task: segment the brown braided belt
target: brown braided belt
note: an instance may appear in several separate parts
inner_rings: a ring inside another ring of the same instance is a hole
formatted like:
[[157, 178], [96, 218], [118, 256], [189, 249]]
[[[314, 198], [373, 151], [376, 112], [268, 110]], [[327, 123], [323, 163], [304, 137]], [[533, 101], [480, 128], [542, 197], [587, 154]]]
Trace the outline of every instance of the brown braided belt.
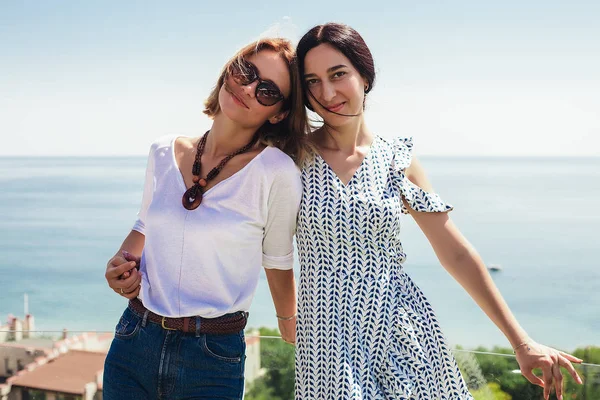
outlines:
[[[236, 333], [245, 328], [247, 322], [248, 312], [238, 312], [215, 318], [191, 317], [172, 318], [161, 316], [150, 311], [146, 308], [138, 298], [129, 301], [129, 307], [136, 313], [142, 316], [147, 312], [147, 319], [152, 322], [160, 325], [167, 330], [177, 330], [189, 333], [227, 334]], [[200, 320], [200, 325], [198, 333], [196, 329], [196, 321]]]

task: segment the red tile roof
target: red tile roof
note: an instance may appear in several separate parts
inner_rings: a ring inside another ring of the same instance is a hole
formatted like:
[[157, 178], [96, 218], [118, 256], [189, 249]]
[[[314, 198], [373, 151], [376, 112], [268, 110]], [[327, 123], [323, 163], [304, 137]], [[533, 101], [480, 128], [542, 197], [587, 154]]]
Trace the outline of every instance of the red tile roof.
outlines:
[[85, 390], [85, 385], [92, 382], [96, 382], [96, 375], [103, 370], [104, 362], [106, 357], [105, 353], [90, 352], [86, 351], [72, 350], [63, 355], [51, 360], [46, 364], [39, 366], [30, 372], [22, 371], [19, 376], [11, 378], [12, 385], [16, 387], [24, 387], [46, 391], [74, 394], [83, 394]]

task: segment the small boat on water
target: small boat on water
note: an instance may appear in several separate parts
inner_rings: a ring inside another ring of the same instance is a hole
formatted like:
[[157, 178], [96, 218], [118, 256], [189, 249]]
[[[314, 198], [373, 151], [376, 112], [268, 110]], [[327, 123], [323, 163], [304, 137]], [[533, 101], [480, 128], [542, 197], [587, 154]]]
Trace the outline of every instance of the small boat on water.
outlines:
[[487, 267], [487, 269], [491, 272], [497, 272], [502, 271], [502, 269], [501, 265], [497, 264], [489, 264]]

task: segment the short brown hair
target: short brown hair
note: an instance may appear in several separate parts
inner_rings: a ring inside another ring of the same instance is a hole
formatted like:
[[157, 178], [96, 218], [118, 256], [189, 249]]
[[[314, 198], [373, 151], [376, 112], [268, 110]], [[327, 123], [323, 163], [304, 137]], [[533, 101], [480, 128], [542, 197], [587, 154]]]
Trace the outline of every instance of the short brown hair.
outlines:
[[282, 111], [290, 111], [284, 120], [272, 125], [268, 120], [258, 129], [259, 139], [263, 144], [277, 147], [294, 159], [297, 163], [301, 163], [304, 153], [304, 140], [308, 130], [307, 118], [303, 100], [302, 87], [294, 46], [289, 40], [281, 38], [263, 38], [249, 44], [238, 51], [225, 65], [221, 71], [217, 83], [205, 101], [205, 108], [203, 112], [213, 119], [220, 111], [219, 98], [219, 92], [224, 83], [227, 72], [232, 63], [238, 62], [251, 55], [256, 54], [263, 50], [270, 50], [278, 53], [288, 67], [290, 78], [290, 95], [285, 101]]

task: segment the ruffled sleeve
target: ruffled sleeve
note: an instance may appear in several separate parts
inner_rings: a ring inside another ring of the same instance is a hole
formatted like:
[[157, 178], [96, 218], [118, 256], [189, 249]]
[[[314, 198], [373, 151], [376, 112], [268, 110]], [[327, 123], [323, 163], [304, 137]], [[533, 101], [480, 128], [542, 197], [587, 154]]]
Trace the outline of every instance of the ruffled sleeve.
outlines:
[[[396, 186], [406, 201], [413, 210], [420, 212], [450, 212], [454, 207], [441, 199], [439, 195], [426, 191], [415, 184], [408, 179], [405, 173], [406, 169], [410, 166], [413, 155], [413, 140], [411, 136], [407, 138], [395, 138], [393, 142], [393, 151], [391, 169], [392, 167], [392, 176]], [[403, 201], [402, 206], [402, 212], [407, 215], [409, 212]]]

